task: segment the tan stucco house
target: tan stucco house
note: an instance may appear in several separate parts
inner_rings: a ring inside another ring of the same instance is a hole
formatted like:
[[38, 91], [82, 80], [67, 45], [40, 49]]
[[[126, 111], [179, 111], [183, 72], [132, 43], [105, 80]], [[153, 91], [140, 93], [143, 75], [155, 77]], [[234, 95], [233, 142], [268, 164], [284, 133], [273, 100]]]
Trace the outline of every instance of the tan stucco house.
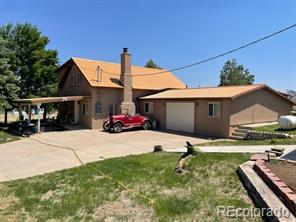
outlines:
[[58, 69], [60, 75], [59, 96], [79, 96], [83, 99], [61, 103], [60, 113], [72, 116], [75, 123], [94, 129], [102, 128], [103, 120], [111, 114], [127, 113], [131, 114], [136, 112], [156, 120], [159, 124], [160, 129], [186, 132], [198, 135], [216, 137], [229, 137], [237, 125], [255, 123], [277, 121], [279, 116], [289, 114], [294, 103], [269, 87], [263, 84], [243, 86], [193, 88], [186, 88], [185, 84], [168, 71], [135, 66], [131, 66], [131, 56], [125, 48], [121, 56], [120, 64], [77, 58], [71, 58]]
[[[121, 56], [121, 60], [120, 64], [79, 58], [72, 58], [62, 65], [58, 70], [60, 76], [59, 89], [59, 96], [63, 97], [68, 96], [83, 96], [82, 101], [72, 101], [61, 104], [59, 112], [62, 114], [68, 114], [72, 116], [75, 122], [85, 126], [89, 128], [96, 129], [102, 128], [103, 120], [107, 118], [110, 114], [127, 113], [135, 113], [139, 111], [138, 102], [138, 98], [148, 95], [154, 94], [167, 89], [173, 89], [184, 88], [187, 86], [171, 73], [164, 70], [155, 69], [136, 66], [131, 66], [131, 56], [125, 48]], [[161, 71], [165, 73], [154, 75], [150, 73], [156, 73]]]
[[[277, 121], [280, 116], [289, 114], [293, 106], [292, 102], [269, 87], [263, 84], [253, 84], [255, 85], [239, 86], [211, 87], [170, 90], [147, 96], [141, 97], [139, 107], [145, 107], [145, 104], [150, 104], [153, 109], [149, 112], [151, 116], [159, 121], [159, 125], [161, 129], [174, 130], [178, 130], [204, 136], [221, 137], [230, 137], [238, 125], [255, 123], [270, 122]], [[145, 109], [139, 111], [145, 113]]]

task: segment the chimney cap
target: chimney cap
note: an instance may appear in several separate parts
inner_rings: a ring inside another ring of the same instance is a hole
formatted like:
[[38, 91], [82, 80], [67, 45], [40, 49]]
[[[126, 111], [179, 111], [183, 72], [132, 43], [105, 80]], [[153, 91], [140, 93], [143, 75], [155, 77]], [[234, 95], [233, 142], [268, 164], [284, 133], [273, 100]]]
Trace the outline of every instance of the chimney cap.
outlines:
[[128, 53], [128, 48], [124, 47], [123, 49], [123, 53]]

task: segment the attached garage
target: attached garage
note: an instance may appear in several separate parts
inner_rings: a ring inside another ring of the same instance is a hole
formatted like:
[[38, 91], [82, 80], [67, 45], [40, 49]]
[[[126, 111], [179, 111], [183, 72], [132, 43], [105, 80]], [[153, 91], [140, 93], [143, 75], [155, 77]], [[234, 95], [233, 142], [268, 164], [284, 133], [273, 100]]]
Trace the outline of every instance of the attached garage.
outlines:
[[142, 112], [159, 123], [159, 128], [164, 130], [181, 131], [207, 137], [213, 137], [226, 138], [232, 136], [238, 126], [242, 124], [246, 124], [268, 122], [272, 122], [277, 121], [280, 116], [289, 114], [294, 103], [271, 88], [262, 84], [253, 85], [239, 86], [211, 87], [190, 88], [182, 89], [172, 89], [140, 98], [139, 102], [140, 112], [146, 103], [152, 104], [153, 112]]
[[167, 102], [166, 105], [166, 129], [169, 130], [179, 131], [183, 132], [194, 133], [195, 121], [195, 109], [194, 102]]

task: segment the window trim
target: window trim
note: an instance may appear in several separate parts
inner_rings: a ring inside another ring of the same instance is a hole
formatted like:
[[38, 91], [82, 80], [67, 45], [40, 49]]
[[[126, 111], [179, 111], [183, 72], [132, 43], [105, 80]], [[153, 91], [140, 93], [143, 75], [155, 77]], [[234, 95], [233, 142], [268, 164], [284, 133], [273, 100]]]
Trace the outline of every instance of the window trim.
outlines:
[[[101, 115], [102, 113], [102, 105], [101, 101], [96, 101], [95, 106], [95, 114], [97, 115]], [[98, 104], [100, 107], [100, 112], [97, 112], [97, 108]]]
[[[153, 102], [144, 102], [144, 113], [147, 114], [153, 114], [153, 111], [154, 107], [153, 106]], [[148, 104], [148, 110], [146, 113], [146, 104]]]
[[[220, 118], [221, 116], [221, 102], [215, 101], [210, 101], [212, 102], [208, 102], [208, 106], [207, 110], [208, 112], [207, 116], [210, 118]], [[215, 105], [219, 105], [219, 110], [218, 114], [216, 113], [215, 112]], [[210, 112], [210, 105], [213, 105], [213, 114], [211, 117]]]
[[84, 115], [88, 115], [88, 110], [89, 106], [88, 108], [88, 103], [83, 103], [82, 106], [82, 114]]

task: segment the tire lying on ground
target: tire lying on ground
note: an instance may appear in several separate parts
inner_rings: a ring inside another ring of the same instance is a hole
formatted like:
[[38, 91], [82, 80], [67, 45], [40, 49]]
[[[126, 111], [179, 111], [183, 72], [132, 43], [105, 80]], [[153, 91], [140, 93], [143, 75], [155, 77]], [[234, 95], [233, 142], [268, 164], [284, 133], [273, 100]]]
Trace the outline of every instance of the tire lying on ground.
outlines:
[[296, 128], [296, 116], [286, 115], [288, 116], [281, 116], [278, 121], [278, 126], [279, 124], [280, 129], [291, 129]]

